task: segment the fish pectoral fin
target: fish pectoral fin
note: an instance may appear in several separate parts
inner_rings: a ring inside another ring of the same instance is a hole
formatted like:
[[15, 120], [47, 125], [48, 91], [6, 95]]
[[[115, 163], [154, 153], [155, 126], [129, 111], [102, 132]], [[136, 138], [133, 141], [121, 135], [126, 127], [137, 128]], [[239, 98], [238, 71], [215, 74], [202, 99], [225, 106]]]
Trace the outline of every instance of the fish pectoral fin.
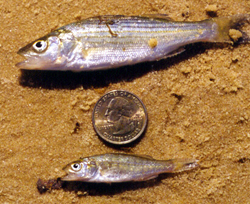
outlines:
[[153, 18], [158, 19], [162, 19], [170, 21], [175, 21], [173, 19], [166, 14], [142, 14], [144, 15], [140, 15], [140, 17]]
[[158, 177], [158, 175], [150, 175], [148, 176], [140, 177], [139, 179], [135, 179], [132, 181], [145, 181], [153, 179]]

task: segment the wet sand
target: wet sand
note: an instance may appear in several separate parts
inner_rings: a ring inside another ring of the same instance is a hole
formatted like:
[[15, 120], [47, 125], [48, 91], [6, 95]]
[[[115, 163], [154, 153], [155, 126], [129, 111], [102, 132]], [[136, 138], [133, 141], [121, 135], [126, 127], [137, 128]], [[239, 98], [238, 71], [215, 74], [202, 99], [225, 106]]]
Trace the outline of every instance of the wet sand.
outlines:
[[[89, 1], [56, 0], [50, 1], [25, 0], [21, 1], [10, 0], [6, 2], [1, 1], [0, 76], [0, 166], [1, 173], [0, 192], [0, 203], [7, 203], [250, 203], [250, 197], [250, 48], [249, 44], [235, 46], [225, 45], [199, 44], [188, 46], [186, 52], [170, 59], [119, 68], [114, 70], [82, 73], [34, 71], [20, 71], [14, 65], [24, 59], [16, 54], [19, 48], [58, 27], [77, 20], [97, 15], [114, 14], [134, 15], [164, 13], [176, 20], [201, 20], [213, 15], [223, 16], [250, 12], [250, 2], [245, 0], [211, 1], [178, 0], [174, 1], [157, 1], [135, 0], [120, 1], [108, 0], [104, 3], [95, 0]], [[193, 158], [200, 160], [200, 168], [194, 171], [171, 175], [163, 175], [156, 179], [147, 182], [114, 184], [98, 184], [72, 183], [65, 185], [63, 189], [55, 190], [41, 194], [37, 190], [36, 183], [39, 178], [46, 180], [56, 178], [64, 175], [62, 168], [68, 163], [80, 157], [109, 152], [141, 154], [150, 155], [156, 159]], [[91, 124], [91, 116], [96, 101], [104, 94], [115, 89], [127, 90], [139, 96], [147, 108], [149, 121], [147, 130], [141, 139], [130, 145], [119, 147], [108, 145], [98, 138]]]

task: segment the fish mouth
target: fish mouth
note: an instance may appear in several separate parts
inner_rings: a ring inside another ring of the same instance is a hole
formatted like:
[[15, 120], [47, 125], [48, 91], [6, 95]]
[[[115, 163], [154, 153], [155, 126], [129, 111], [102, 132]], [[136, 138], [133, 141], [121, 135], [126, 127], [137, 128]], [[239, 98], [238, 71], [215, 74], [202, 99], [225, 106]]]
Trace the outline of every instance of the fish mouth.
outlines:
[[41, 63], [41, 59], [40, 61], [39, 58], [35, 56], [31, 56], [30, 54], [25, 52], [25, 48], [26, 47], [22, 48], [16, 53], [25, 58], [25, 60], [17, 63], [17, 64], [14, 65], [20, 69], [39, 69]]
[[62, 66], [63, 68], [65, 66], [67, 61], [66, 59], [62, 57], [58, 57], [54, 59], [52, 59], [49, 57], [43, 57], [31, 55], [24, 53], [23, 54], [19, 49], [18, 54], [26, 58], [24, 61], [18, 62], [15, 66], [19, 68], [19, 69], [28, 70], [62, 70]]
[[20, 50], [16, 53], [19, 55], [27, 59], [24, 60], [24, 61], [16, 63], [15, 66], [21, 69], [23, 69], [27, 66], [24, 65], [28, 64], [28, 56], [26, 56], [26, 55], [23, 50], [24, 50], [24, 48], [20, 48], [22, 49], [18, 49]]
[[29, 70], [47, 70], [48, 67], [53, 63], [50, 58], [44, 57], [46, 56], [41, 56], [33, 54], [31, 54], [33, 53], [29, 51], [28, 52], [26, 47], [30, 45], [28, 45], [20, 49], [17, 53], [19, 55], [25, 58], [25, 60], [17, 63], [18, 64], [14, 65], [20, 69]]
[[15, 66], [19, 68], [20, 69], [30, 69], [28, 70], [33, 69], [41, 69], [41, 66], [39, 61], [35, 59], [32, 59], [32, 60], [28, 58], [27, 59], [16, 64]]
[[26, 58], [24, 61], [18, 62], [15, 66], [19, 68], [19, 69], [30, 70], [48, 70], [49, 67], [54, 65], [52, 61], [49, 59], [44, 58], [46, 57], [41, 57], [28, 54], [24, 53], [22, 53], [22, 49], [20, 50], [16, 53]]
[[73, 178], [73, 176], [68, 174], [69, 175], [67, 175], [63, 177], [61, 177], [61, 180], [64, 181], [75, 181], [76, 180], [74, 176]]
[[25, 69], [26, 66], [25, 66], [28, 62], [28, 60], [24, 60], [24, 61], [17, 63], [14, 65], [20, 69]]
[[62, 177], [61, 178], [62, 181], [85, 181], [88, 179], [85, 179], [76, 175], [72, 174], [67, 174], [66, 176]]

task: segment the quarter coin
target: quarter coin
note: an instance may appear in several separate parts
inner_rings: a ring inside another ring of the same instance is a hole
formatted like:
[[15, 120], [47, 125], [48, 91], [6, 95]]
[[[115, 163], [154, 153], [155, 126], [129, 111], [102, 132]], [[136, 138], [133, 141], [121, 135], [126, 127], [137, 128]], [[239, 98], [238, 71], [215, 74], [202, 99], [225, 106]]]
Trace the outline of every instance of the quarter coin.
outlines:
[[100, 137], [109, 143], [116, 144], [120, 145], [129, 143], [137, 139], [144, 131], [146, 127], [147, 123], [147, 112], [145, 107], [141, 100], [135, 95], [127, 91], [118, 90], [114, 90], [109, 92], [100, 98], [96, 104], [93, 111], [92, 120], [93, 125], [95, 130]]

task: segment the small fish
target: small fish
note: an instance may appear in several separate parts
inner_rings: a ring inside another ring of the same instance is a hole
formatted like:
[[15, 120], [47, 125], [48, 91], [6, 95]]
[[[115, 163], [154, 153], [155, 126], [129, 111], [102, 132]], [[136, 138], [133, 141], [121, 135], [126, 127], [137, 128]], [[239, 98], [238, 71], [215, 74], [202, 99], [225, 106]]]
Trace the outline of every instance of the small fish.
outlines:
[[140, 156], [125, 154], [104, 154], [83, 158], [69, 164], [63, 168], [67, 175], [61, 179], [67, 181], [82, 181], [86, 182], [107, 183], [121, 182], [136, 181], [143, 181], [155, 178], [162, 173], [173, 173], [185, 171], [193, 169], [199, 167], [197, 160], [189, 159], [158, 160], [153, 159], [149, 156]]
[[[197, 22], [182, 22], [174, 21], [165, 15], [161, 14], [157, 15], [137, 16], [113, 16], [111, 15], [94, 17], [66, 25], [31, 43], [20, 49], [18, 53], [26, 58], [26, 60], [15, 65], [21, 69], [56, 70], [84, 71], [109, 69], [127, 65], [131, 65], [142, 62], [158, 60], [173, 56], [184, 51], [183, 45], [199, 42], [221, 42], [232, 43], [229, 32], [233, 28], [237, 28], [245, 22], [250, 22], [250, 14], [240, 14], [232, 16], [213, 18]], [[249, 41], [248, 36], [244, 32], [240, 40], [245, 41]]]

